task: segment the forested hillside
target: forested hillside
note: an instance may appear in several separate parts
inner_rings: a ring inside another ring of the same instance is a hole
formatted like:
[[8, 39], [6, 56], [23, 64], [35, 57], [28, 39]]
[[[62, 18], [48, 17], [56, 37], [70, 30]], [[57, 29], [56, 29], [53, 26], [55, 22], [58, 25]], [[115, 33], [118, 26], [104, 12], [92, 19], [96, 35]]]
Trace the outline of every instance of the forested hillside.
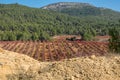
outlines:
[[95, 34], [100, 35], [104, 35], [108, 34], [108, 28], [115, 27], [119, 28], [120, 30], [120, 24], [119, 17], [117, 18], [112, 18], [112, 17], [109, 19], [103, 16], [104, 17], [94, 16], [83, 16], [79, 17], [71, 16], [67, 14], [60, 13], [53, 11], [45, 10], [37, 8], [32, 8], [17, 4], [0, 4], [0, 40], [46, 40], [50, 39], [50, 36], [58, 35], [63, 34], [71, 34], [82, 35], [87, 32], [88, 33], [92, 34], [91, 35]]

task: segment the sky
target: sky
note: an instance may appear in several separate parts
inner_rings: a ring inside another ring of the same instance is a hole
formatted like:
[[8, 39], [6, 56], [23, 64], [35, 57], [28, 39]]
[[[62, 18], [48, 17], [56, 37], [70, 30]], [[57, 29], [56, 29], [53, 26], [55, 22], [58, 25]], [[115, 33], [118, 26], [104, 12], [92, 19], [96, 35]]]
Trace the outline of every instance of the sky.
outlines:
[[17, 3], [31, 7], [39, 8], [47, 5], [52, 3], [63, 2], [76, 2], [89, 3], [95, 6], [99, 7], [103, 7], [112, 9], [116, 11], [119, 11], [120, 13], [120, 0], [0, 0], [0, 4], [6, 4]]

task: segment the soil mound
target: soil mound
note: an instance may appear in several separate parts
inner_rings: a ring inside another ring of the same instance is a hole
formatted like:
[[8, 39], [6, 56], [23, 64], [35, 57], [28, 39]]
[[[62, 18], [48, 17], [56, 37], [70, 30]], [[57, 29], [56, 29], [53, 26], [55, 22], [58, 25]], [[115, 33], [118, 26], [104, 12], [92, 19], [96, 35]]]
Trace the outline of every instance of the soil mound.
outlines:
[[39, 75], [41, 76], [39, 76], [41, 80], [50, 80], [48, 79], [53, 80], [120, 80], [120, 57], [110, 57], [112, 58], [105, 57], [99, 57], [91, 56], [90, 58], [86, 57], [87, 58], [79, 58], [68, 60], [61, 62], [48, 63], [45, 67], [40, 69], [40, 73], [41, 72]]
[[85, 57], [69, 59], [61, 61], [55, 62], [39, 62], [25, 55], [7, 51], [0, 49], [0, 80], [120, 80], [120, 56], [118, 55], [111, 56], [107, 57], [106, 56], [98, 57], [97, 57], [93, 55], [90, 57]]
[[29, 79], [34, 80], [36, 77], [34, 75], [35, 72], [39, 70], [39, 66], [40, 66], [39, 62], [25, 55], [16, 53], [14, 52], [7, 51], [2, 49], [0, 49], [0, 80], [31, 80]]

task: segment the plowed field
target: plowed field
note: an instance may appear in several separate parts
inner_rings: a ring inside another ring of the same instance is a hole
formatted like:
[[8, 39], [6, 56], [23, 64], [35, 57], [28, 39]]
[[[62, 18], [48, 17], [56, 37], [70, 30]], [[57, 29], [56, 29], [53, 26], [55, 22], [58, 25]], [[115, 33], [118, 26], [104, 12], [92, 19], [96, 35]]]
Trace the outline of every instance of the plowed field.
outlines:
[[45, 42], [35, 41], [0, 41], [0, 45], [3, 49], [11, 51], [16, 52], [23, 54], [25, 54], [31, 57], [32, 57], [37, 60], [42, 61], [56, 61], [69, 58], [84, 56], [88, 56], [93, 55], [100, 56], [105, 55], [108, 51], [108, 43], [103, 42], [99, 42], [85, 41], [72, 41], [60, 40], [58, 41]]

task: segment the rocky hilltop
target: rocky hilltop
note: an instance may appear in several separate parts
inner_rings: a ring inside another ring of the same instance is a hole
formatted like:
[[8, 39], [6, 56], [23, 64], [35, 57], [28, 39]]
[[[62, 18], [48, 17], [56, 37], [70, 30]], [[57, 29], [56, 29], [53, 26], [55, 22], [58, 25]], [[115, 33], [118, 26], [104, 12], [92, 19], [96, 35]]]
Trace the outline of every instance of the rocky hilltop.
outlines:
[[25, 55], [12, 52], [3, 50], [4, 49], [0, 49], [0, 80], [120, 80], [120, 57], [119, 55], [115, 55], [104, 57], [106, 56], [98, 57], [94, 56], [94, 55], [90, 57], [84, 57], [71, 59], [57, 62], [39, 62]]
[[119, 17], [120, 12], [115, 11], [110, 9], [101, 7], [97, 7], [93, 5], [86, 3], [71, 2], [58, 2], [60, 3], [55, 3], [47, 5], [43, 7], [42, 8], [42, 9], [46, 9], [52, 11], [54, 11], [67, 14], [73, 16], [83, 17], [84, 16], [95, 16], [104, 17], [108, 18], [105, 16], [107, 16], [109, 17], [114, 16], [115, 19], [116, 14], [119, 18], [120, 16]]
[[54, 9], [54, 10], [68, 8], [77, 7], [81, 7], [81, 8], [85, 6], [93, 6], [87, 3], [83, 3], [73, 2], [60, 2], [58, 3], [50, 4], [50, 5], [42, 7], [44, 9]]

